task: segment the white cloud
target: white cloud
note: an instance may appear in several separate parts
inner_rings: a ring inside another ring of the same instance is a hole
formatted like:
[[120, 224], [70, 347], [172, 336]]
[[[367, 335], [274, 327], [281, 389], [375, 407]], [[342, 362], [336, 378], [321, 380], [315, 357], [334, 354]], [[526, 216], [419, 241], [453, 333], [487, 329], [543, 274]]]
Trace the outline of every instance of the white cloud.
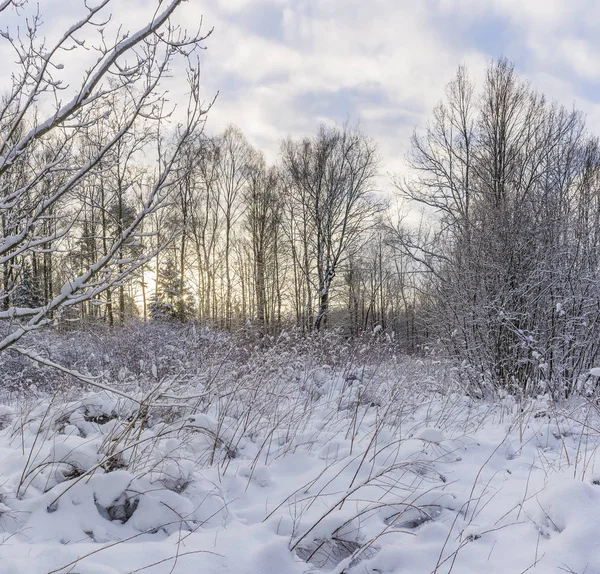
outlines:
[[[209, 130], [220, 130], [229, 123], [238, 124], [253, 143], [266, 151], [271, 160], [275, 158], [281, 137], [313, 133], [319, 121], [343, 118], [360, 121], [362, 128], [380, 143], [386, 171], [400, 169], [413, 127], [423, 125], [459, 64], [467, 64], [473, 76], [481, 79], [486, 62], [504, 51], [516, 60], [517, 69], [551, 98], [569, 105], [574, 101], [588, 113], [594, 126], [600, 115], [599, 103], [581, 85], [600, 80], [600, 59], [594, 37], [600, 20], [600, 7], [590, 0], [405, 0], [217, 0], [210, 2], [191, 0], [182, 5], [177, 21], [194, 31], [203, 16], [205, 29], [216, 28], [202, 55], [204, 93], [208, 101], [217, 91], [221, 92], [209, 119]], [[156, 4], [150, 0], [114, 1], [115, 19], [135, 28]], [[62, 25], [83, 7], [77, 0], [49, 0], [41, 5], [48, 27]]]
[[[414, 124], [421, 123], [442, 94], [445, 83], [452, 77], [458, 64], [466, 62], [481, 68], [485, 59], [474, 50], [456, 50], [440, 31], [433, 27], [422, 2], [396, 2], [392, 0], [379, 0], [370, 3], [340, 0], [313, 2], [301, 0], [287, 3], [281, 13], [281, 38], [262, 37], [245, 28], [242, 23], [225, 20], [225, 12], [215, 11], [206, 18], [216, 28], [205, 59], [205, 77], [209, 86], [226, 84], [234, 78], [246, 87], [232, 94], [223, 88], [210, 125], [221, 125], [227, 121], [238, 123], [254, 142], [261, 138], [273, 158], [281, 136], [312, 133], [320, 120], [325, 119], [319, 111], [308, 117], [300, 104], [318, 94], [322, 99], [344, 90], [348, 93], [369, 88], [379, 96], [374, 102], [364, 101], [359, 109], [340, 110], [341, 117], [350, 112], [352, 120], [360, 120], [363, 128], [381, 142], [388, 165], [403, 154]], [[387, 118], [398, 125], [399, 134], [377, 129]], [[265, 3], [256, 2], [257, 11]], [[403, 116], [408, 123], [397, 122]], [[399, 114], [403, 110], [411, 110], [406, 114]], [[244, 9], [250, 9], [248, 1]]]

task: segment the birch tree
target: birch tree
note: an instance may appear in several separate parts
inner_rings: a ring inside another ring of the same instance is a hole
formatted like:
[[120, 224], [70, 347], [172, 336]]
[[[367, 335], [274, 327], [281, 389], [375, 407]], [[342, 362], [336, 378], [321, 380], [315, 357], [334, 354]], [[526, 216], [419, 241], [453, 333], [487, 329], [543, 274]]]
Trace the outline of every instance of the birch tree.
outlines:
[[318, 330], [325, 324], [330, 305], [330, 295], [334, 279], [339, 268], [360, 246], [365, 232], [373, 222], [373, 215], [381, 208], [373, 200], [374, 180], [377, 173], [378, 163], [375, 144], [361, 133], [346, 126], [342, 128], [321, 126], [316, 137], [296, 142], [289, 140], [283, 144], [282, 159], [289, 183], [290, 193], [288, 209], [295, 228], [293, 232], [296, 237], [300, 237], [303, 244], [297, 252], [296, 264], [303, 270], [308, 283], [307, 289], [315, 291], [317, 304], [312, 327]]
[[224, 232], [224, 243], [223, 248], [225, 272], [224, 323], [225, 329], [231, 329], [233, 311], [232, 307], [233, 287], [232, 265], [231, 258], [236, 224], [241, 216], [243, 196], [248, 180], [253, 151], [240, 129], [235, 126], [231, 125], [216, 139], [217, 161], [217, 177], [215, 181], [217, 188], [220, 208], [223, 216]]

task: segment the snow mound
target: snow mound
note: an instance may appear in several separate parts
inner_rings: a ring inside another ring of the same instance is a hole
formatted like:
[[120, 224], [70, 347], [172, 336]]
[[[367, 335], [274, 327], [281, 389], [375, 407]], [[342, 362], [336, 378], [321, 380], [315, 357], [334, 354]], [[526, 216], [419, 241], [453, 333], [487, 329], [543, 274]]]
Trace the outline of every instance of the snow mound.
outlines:
[[439, 429], [435, 428], [425, 428], [415, 433], [415, 438], [428, 442], [437, 443], [442, 443], [445, 439], [444, 433]]
[[600, 572], [600, 550], [595, 541], [595, 527], [600, 511], [598, 462], [600, 416], [586, 403], [574, 402], [562, 410], [546, 397], [519, 401], [506, 394], [492, 403], [463, 396], [459, 391], [419, 384], [424, 377], [397, 380], [397, 364], [378, 380], [378, 369], [337, 370], [327, 365], [299, 372], [285, 365], [268, 379], [241, 370], [200, 399], [130, 401], [104, 392], [39, 401], [23, 414], [6, 407], [7, 424], [0, 432], [0, 572], [46, 574], [51, 570], [108, 574], [143, 571], [153, 574], [201, 572], [269, 573], [420, 574], [458, 572], [462, 574], [523, 572], [536, 562], [538, 571]]

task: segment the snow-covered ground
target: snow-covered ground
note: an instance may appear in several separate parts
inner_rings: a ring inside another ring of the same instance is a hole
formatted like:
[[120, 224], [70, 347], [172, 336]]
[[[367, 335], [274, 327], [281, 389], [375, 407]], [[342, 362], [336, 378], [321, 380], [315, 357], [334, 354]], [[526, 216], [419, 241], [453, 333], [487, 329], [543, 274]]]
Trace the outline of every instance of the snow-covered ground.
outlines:
[[600, 572], [600, 463], [596, 462], [600, 423], [594, 403], [578, 399], [557, 407], [546, 398], [519, 401], [508, 395], [485, 401], [467, 397], [444, 365], [391, 356], [383, 364], [335, 368], [324, 365], [295, 365], [284, 357], [277, 368], [263, 366], [222, 377], [198, 377], [179, 383], [157, 377], [155, 387], [120, 388], [134, 400], [105, 392], [68, 391], [21, 400], [0, 406], [0, 573], [42, 574], [191, 573], [281, 574], [329, 572], [354, 574], [575, 572], [590, 574]]

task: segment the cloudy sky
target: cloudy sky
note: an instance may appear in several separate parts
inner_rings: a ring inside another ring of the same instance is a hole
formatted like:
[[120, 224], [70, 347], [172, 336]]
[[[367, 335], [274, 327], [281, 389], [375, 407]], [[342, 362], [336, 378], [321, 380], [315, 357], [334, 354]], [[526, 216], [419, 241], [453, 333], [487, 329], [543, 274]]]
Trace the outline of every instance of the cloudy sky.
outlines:
[[531, 80], [534, 86], [567, 106], [576, 105], [588, 114], [590, 127], [600, 134], [600, 3], [593, 0], [226, 0], [206, 2], [191, 0], [185, 10], [204, 13], [205, 23], [216, 28], [204, 56], [206, 88], [219, 89], [220, 95], [210, 123], [217, 128], [231, 121], [240, 126], [250, 139], [273, 155], [280, 137], [313, 132], [320, 121], [359, 121], [364, 130], [379, 142], [386, 169], [397, 169], [407, 148], [408, 139], [415, 126], [422, 126], [460, 64], [467, 64], [474, 78], [481, 78], [487, 61], [503, 54], [514, 62], [519, 73]]
[[[385, 171], [400, 171], [412, 130], [423, 125], [459, 64], [467, 64], [474, 79], [481, 78], [487, 61], [504, 54], [516, 64], [517, 71], [550, 97], [568, 106], [575, 105], [587, 113], [591, 130], [600, 133], [600, 4], [593, 0], [190, 0], [180, 10], [179, 19], [192, 29], [203, 15], [204, 29], [215, 28], [202, 55], [205, 97], [220, 93], [209, 119], [209, 130], [216, 131], [233, 122], [241, 127], [251, 142], [265, 151], [270, 160], [275, 158], [281, 137], [312, 134], [320, 122], [360, 122], [361, 128], [379, 142]], [[83, 10], [78, 0], [39, 0], [47, 29], [58, 29]], [[139, 24], [145, 9], [155, 5], [151, 0], [112, 0], [117, 19]]]

